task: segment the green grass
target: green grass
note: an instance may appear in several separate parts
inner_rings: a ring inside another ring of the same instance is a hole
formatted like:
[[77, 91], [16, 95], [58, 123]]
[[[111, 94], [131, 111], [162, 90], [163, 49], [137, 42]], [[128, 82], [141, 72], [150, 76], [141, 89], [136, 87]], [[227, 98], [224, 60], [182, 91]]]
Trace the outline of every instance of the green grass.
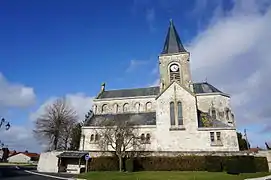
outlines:
[[6, 165], [11, 166], [35, 166], [37, 165], [23, 163], [9, 163], [3, 162], [5, 163], [1, 162], [0, 165], [1, 166], [8, 166]]
[[156, 172], [135, 172], [131, 173], [125, 172], [91, 172], [84, 174], [79, 175], [79, 178], [84, 178], [90, 180], [243, 180], [247, 178], [263, 177], [264, 176], [270, 175], [271, 173], [258, 173], [246, 174], [234, 175], [230, 175], [224, 172], [196, 172], [164, 171], [158, 171]]

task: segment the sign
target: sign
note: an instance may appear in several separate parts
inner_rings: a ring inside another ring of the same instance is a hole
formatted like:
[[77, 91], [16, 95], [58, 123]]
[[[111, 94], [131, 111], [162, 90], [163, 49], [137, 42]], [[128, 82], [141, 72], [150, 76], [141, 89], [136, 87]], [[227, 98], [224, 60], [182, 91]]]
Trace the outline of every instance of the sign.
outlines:
[[86, 155], [85, 156], [85, 160], [87, 161], [91, 158], [88, 154]]

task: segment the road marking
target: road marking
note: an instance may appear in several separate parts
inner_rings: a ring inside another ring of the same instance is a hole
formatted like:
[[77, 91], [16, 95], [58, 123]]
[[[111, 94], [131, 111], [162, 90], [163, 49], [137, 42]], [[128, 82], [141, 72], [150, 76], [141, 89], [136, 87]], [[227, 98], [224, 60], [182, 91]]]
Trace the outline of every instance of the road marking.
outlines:
[[44, 174], [33, 172], [31, 171], [25, 170], [25, 172], [37, 175], [47, 177], [55, 178], [55, 179], [70, 180], [76, 180], [73, 178], [67, 178], [55, 176]]

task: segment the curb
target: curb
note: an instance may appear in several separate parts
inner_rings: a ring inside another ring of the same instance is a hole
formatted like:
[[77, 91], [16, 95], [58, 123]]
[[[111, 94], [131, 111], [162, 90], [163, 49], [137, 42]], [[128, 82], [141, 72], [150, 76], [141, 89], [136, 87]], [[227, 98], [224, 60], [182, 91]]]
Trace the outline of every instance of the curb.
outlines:
[[248, 178], [244, 180], [271, 180], [271, 175], [269, 175], [267, 176], [255, 178]]
[[67, 178], [55, 176], [44, 174], [34, 172], [26, 170], [24, 170], [25, 172], [36, 175], [47, 177], [55, 178], [55, 179], [70, 180], [76, 180], [73, 178]]

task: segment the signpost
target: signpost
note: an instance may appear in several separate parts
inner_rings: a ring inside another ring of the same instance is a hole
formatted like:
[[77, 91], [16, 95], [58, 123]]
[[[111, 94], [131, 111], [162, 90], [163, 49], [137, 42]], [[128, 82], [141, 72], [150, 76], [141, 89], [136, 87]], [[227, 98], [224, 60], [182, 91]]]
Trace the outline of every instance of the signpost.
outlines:
[[90, 157], [88, 153], [87, 155], [85, 155], [86, 164], [85, 171], [87, 174], [88, 166], [88, 162], [91, 157]]

